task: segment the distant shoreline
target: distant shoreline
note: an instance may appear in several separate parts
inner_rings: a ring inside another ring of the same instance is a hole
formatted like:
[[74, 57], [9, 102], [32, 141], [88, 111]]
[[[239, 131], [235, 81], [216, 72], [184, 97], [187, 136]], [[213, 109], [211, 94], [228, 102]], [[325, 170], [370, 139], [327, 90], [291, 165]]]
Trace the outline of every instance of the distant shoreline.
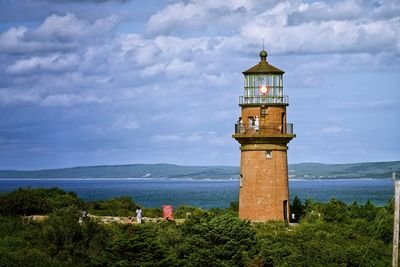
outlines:
[[[5, 170], [0, 171], [0, 179], [19, 179], [23, 178], [34, 179], [101, 179], [175, 179], [212, 180], [239, 180], [240, 168], [236, 166], [185, 166], [169, 164], [131, 164], [129, 165], [110, 165], [78, 167], [58, 169], [35, 170], [31, 171]], [[381, 179], [390, 178], [393, 172], [400, 172], [400, 161], [394, 161], [392, 162], [380, 162], [340, 164], [305, 163], [295, 164], [289, 164], [289, 168], [288, 173], [289, 179], [305, 179], [309, 180], [318, 179], [351, 179], [372, 178]]]
[[[32, 180], [36, 180], [59, 181], [86, 181], [97, 180], [101, 181], [101, 180], [105, 181], [116, 180], [123, 180], [146, 181], [186, 181], [184, 182], [191, 181], [195, 182], [198, 181], [204, 181], [215, 182], [219, 181], [228, 182], [230, 181], [237, 182], [240, 180], [238, 179], [213, 179], [205, 178], [201, 179], [201, 178], [197, 179], [187, 178], [159, 178], [155, 177], [149, 178], [142, 178], [144, 177], [134, 178], [130, 177], [124, 178], [119, 177], [99, 178], [29, 178], [23, 177], [25, 178], [0, 178], [1, 181], [28, 180], [26, 181]], [[342, 181], [351, 180], [390, 180], [393, 178], [371, 178], [365, 177], [355, 178], [350, 178], [289, 178], [289, 181], [319, 181], [332, 180], [339, 181], [344, 180]]]

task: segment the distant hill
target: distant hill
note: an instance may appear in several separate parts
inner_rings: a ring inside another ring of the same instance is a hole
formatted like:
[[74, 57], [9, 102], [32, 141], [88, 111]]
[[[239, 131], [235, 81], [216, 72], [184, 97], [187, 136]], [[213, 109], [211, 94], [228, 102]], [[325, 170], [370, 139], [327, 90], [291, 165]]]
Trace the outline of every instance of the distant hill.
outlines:
[[127, 165], [115, 165], [93, 166], [76, 167], [70, 168], [27, 171], [20, 171], [10, 170], [0, 171], [0, 178], [161, 178], [212, 179], [237, 179], [239, 171], [239, 167], [223, 166], [182, 166], [170, 164], [131, 164]]
[[[128, 165], [119, 165], [87, 166], [58, 169], [35, 170], [31, 171], [4, 170], [0, 172], [0, 178], [162, 178], [169, 179], [173, 178], [180, 179], [238, 179], [239, 173], [239, 167], [231, 166], [182, 166], [170, 164], [130, 164]], [[342, 164], [302, 163], [289, 165], [289, 178], [296, 179], [324, 179], [347, 178], [390, 178], [393, 172], [400, 172], [400, 161], [392, 162], [381, 162]]]
[[352, 178], [388, 178], [392, 177], [392, 172], [400, 172], [400, 161], [393, 161], [391, 162], [375, 162], [363, 163], [341, 164], [333, 164], [311, 163], [305, 163], [295, 164], [289, 165], [289, 178], [313, 179]]

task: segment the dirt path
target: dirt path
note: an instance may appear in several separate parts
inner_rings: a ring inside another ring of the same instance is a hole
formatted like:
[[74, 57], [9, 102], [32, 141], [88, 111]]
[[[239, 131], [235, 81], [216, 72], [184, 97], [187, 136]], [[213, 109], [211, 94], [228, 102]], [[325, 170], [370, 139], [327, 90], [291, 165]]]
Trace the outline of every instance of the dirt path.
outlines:
[[[93, 215], [89, 214], [88, 217], [92, 219], [96, 220], [102, 223], [108, 224], [112, 223], [129, 224], [137, 224], [137, 222], [136, 217], [131, 217], [131, 219], [128, 218], [130, 217], [107, 216], [101, 216]], [[24, 218], [35, 221], [40, 222], [47, 220], [48, 216], [46, 215], [33, 215], [29, 216], [25, 216]], [[142, 222], [145, 223], [159, 223], [164, 221], [164, 219], [162, 218], [156, 218], [142, 217]], [[174, 221], [178, 224], [182, 224], [185, 220], [186, 219], [177, 219]]]

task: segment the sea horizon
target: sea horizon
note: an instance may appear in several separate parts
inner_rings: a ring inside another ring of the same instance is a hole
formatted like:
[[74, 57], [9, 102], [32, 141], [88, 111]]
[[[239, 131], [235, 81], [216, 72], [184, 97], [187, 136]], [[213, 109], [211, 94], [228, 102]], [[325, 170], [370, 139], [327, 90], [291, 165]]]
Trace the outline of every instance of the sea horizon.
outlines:
[[[62, 180], [117, 180], [160, 180], [183, 181], [239, 181], [239, 178], [222, 179], [214, 178], [187, 178], [189, 177], [181, 178], [159, 177], [111, 177], [103, 178], [105, 177], [95, 178], [91, 177], [85, 178], [72, 178], [68, 177], [54, 178], [41, 178], [33, 177], [31, 178], [0, 178], [0, 179], [5, 181], [10, 180], [10, 181], [15, 180], [47, 180], [51, 181]], [[372, 177], [352, 178], [344, 178], [288, 178], [289, 181], [317, 181], [322, 180], [320, 181], [333, 180], [339, 181], [358, 180], [392, 180], [392, 178], [376, 178]]]
[[[85, 201], [96, 200], [105, 200], [122, 196], [129, 196], [136, 202], [146, 207], [160, 207], [165, 204], [180, 206], [184, 205], [201, 207], [206, 209], [213, 208], [224, 208], [229, 207], [230, 202], [238, 201], [239, 195], [240, 183], [238, 179], [216, 179], [158, 178], [35, 178], [14, 178], [10, 179], [0, 179], [0, 192], [4, 193], [13, 191], [19, 188], [51, 188], [56, 187], [68, 191], [74, 192]], [[393, 196], [394, 192], [392, 180], [388, 178], [354, 178], [342, 179], [289, 179], [289, 194], [291, 201], [296, 195], [303, 201], [309, 198], [317, 202], [327, 202], [331, 199], [335, 198], [349, 204], [353, 202], [365, 203], [369, 200], [374, 204], [380, 206], [386, 205]]]

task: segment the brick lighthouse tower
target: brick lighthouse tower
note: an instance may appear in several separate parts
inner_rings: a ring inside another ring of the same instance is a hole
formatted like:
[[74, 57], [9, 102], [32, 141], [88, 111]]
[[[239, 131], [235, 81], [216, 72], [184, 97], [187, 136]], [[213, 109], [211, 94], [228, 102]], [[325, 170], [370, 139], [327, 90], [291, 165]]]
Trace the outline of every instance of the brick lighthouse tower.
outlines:
[[289, 214], [288, 167], [287, 158], [288, 143], [296, 136], [293, 132], [293, 124], [286, 124], [286, 108], [288, 104], [288, 96], [283, 95], [283, 71], [267, 63], [267, 52], [263, 50], [260, 53], [261, 62], [244, 72], [244, 95], [239, 97], [239, 105], [241, 109], [241, 116], [237, 122], [233, 136], [240, 144], [241, 155], [240, 178], [239, 217], [253, 221], [283, 220], [288, 222]]

